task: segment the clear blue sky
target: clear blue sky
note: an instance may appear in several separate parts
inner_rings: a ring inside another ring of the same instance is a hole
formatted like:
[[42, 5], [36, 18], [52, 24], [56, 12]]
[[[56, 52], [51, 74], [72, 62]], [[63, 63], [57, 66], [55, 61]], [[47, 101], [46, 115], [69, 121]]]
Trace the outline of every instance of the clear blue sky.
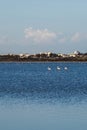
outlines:
[[87, 52], [87, 1], [85, 0], [35, 0], [0, 0], [0, 53], [35, 53], [39, 52], [50, 51], [60, 53], [58, 52], [65, 53], [69, 53], [75, 51], [73, 50], [78, 50], [82, 52]]

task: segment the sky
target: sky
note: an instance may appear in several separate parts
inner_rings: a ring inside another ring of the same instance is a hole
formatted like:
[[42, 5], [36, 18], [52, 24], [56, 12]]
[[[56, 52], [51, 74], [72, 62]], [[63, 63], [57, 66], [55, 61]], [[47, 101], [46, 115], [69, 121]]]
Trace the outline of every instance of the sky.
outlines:
[[0, 54], [5, 54], [10, 53], [14, 54], [15, 53], [19, 54], [20, 53], [33, 53], [46, 52], [65, 53], [69, 53], [78, 50], [81, 52], [87, 52], [87, 0], [0, 0]]

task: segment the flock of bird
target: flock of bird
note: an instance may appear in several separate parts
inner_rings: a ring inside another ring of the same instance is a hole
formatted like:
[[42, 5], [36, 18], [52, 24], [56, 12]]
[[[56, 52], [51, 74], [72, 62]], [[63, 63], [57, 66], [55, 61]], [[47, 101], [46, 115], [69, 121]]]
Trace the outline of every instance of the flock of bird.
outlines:
[[[62, 69], [58, 66], [57, 65], [57, 70], [61, 70]], [[68, 68], [66, 67], [64, 67], [64, 70], [68, 70]], [[48, 67], [49, 72], [51, 69], [51, 67]]]

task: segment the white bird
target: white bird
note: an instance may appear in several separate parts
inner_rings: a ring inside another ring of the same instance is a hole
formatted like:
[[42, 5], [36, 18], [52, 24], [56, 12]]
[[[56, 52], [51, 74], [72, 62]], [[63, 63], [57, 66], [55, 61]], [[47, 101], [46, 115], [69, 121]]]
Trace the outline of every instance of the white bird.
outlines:
[[48, 68], [49, 72], [51, 69], [49, 66]]
[[60, 70], [61, 69], [58, 65], [57, 68], [57, 70]]
[[65, 67], [63, 68], [66, 70], [69, 68]]

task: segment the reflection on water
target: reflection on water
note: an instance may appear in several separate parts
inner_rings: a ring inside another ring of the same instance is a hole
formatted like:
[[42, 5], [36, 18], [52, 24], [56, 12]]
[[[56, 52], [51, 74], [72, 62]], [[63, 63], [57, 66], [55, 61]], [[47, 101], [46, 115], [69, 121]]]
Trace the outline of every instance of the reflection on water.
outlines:
[[[0, 63], [0, 129], [3, 130], [17, 130], [21, 129], [22, 130], [58, 130], [86, 130], [87, 128], [87, 74], [87, 63], [65, 63], [59, 62], [61, 63]], [[61, 69], [59, 71], [57, 68], [58, 65]], [[48, 69], [48, 65], [51, 69], [49, 72]], [[64, 69], [66, 66], [68, 69]]]

